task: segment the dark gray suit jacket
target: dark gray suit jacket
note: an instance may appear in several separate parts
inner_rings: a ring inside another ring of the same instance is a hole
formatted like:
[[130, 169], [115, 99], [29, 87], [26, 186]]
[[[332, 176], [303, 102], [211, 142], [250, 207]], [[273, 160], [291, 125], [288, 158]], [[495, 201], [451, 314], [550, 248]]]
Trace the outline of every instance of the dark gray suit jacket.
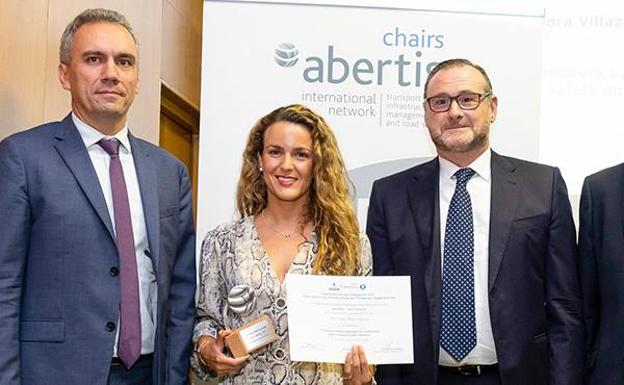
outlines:
[[[580, 385], [582, 380], [583, 356], [583, 332], [575, 239], [575, 230], [565, 184], [558, 169], [499, 155], [493, 152], [491, 160], [492, 180], [488, 278], [490, 315], [502, 384], [535, 385]], [[367, 232], [372, 246], [375, 275], [411, 275], [414, 349], [415, 364], [380, 366], [376, 375], [381, 385], [433, 385], [437, 380], [441, 307], [441, 264], [439, 204], [439, 163], [436, 159], [375, 182], [370, 201], [367, 225]]]
[[603, 170], [586, 178], [582, 190], [580, 214], [579, 248], [581, 263], [581, 272], [585, 322], [587, 334], [588, 369], [589, 385], [609, 385], [624, 384], [624, 197], [624, 163], [620, 165]]
[[[2, 225], [0, 239], [0, 384], [7, 385], [106, 385], [116, 331], [109, 326], [118, 321], [120, 296], [119, 279], [110, 269], [119, 266], [112, 225], [101, 188], [86, 148], [71, 118], [67, 116], [63, 121], [46, 124], [11, 136], [0, 142], [0, 213]], [[146, 219], [149, 250], [157, 279], [158, 295], [154, 363], [154, 384], [185, 384], [187, 379], [194, 313], [195, 269], [191, 189], [186, 169], [179, 161], [158, 147], [129, 135]]]

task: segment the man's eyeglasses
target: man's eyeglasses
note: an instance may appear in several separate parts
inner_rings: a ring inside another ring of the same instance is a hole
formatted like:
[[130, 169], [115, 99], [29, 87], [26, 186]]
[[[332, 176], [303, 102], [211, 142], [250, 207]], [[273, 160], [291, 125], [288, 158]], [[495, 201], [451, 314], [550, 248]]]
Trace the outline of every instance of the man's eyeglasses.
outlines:
[[453, 97], [445, 95], [433, 96], [426, 99], [430, 109], [434, 112], [443, 112], [448, 111], [453, 101], [456, 101], [459, 107], [463, 110], [473, 110], [477, 108], [482, 100], [492, 95], [489, 91], [482, 94], [474, 93], [462, 93]]

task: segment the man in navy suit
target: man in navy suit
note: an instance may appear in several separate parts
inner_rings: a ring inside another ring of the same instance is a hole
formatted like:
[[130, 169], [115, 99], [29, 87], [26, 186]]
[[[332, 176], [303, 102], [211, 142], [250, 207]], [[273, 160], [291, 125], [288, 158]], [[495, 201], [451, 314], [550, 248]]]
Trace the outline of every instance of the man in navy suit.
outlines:
[[601, 171], [587, 177], [583, 185], [580, 208], [579, 248], [581, 267], [581, 275], [587, 343], [588, 362], [588, 385], [612, 385], [624, 383], [624, 350], [622, 342], [624, 338], [624, 266], [624, 163]]
[[583, 366], [583, 332], [574, 225], [565, 185], [559, 169], [499, 155], [490, 149], [489, 136], [490, 124], [495, 121], [498, 103], [487, 74], [481, 67], [462, 58], [439, 63], [428, 76], [424, 94], [425, 121], [438, 154], [433, 160], [374, 182], [366, 229], [372, 245], [375, 275], [411, 275], [413, 323], [414, 364], [379, 366], [376, 377], [381, 385], [483, 384], [524, 385], [581, 385]]
[[136, 39], [124, 16], [111, 10], [93, 9], [81, 13], [67, 27], [61, 40], [59, 74], [61, 85], [72, 94], [72, 112], [62, 121], [45, 124], [6, 138], [0, 143], [0, 210], [2, 217], [0, 236], [0, 382], [4, 385], [49, 385], [186, 384], [194, 313], [195, 269], [191, 189], [187, 172], [183, 164], [161, 149], [132, 135], [127, 128], [127, 114], [138, 88], [138, 56]]

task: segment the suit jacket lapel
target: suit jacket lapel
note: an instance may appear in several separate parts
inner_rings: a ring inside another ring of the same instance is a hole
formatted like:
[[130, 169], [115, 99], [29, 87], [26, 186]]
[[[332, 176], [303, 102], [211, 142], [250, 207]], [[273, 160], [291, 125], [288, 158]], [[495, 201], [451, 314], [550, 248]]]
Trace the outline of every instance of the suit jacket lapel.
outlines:
[[150, 156], [147, 146], [136, 139], [133, 135], [129, 133], [129, 138], [136, 170], [146, 224], [149, 247], [149, 256], [151, 257], [155, 272], [158, 273], [159, 249], [160, 242], [159, 237], [160, 232], [159, 225], [158, 181], [155, 166]]
[[113, 241], [115, 240], [114, 231], [100, 183], [87, 150], [81, 137], [71, 118], [71, 113], [61, 123], [61, 130], [56, 136], [55, 148], [63, 160], [74, 176], [85, 195], [101, 220], [107, 229]]
[[491, 202], [490, 225], [489, 248], [489, 258], [488, 289], [492, 290], [500, 268], [509, 234], [516, 210], [520, 200], [521, 186], [519, 178], [515, 173], [515, 167], [509, 161], [492, 151], [491, 166], [492, 177], [491, 188]]
[[[439, 163], [437, 157], [417, 169], [411, 184], [408, 189], [410, 207], [424, 254], [427, 259], [424, 277], [426, 290], [430, 313], [434, 346], [438, 346], [440, 325], [441, 303], [441, 274], [440, 269], [441, 263], [439, 205]], [[438, 353], [436, 349], [436, 358]]]

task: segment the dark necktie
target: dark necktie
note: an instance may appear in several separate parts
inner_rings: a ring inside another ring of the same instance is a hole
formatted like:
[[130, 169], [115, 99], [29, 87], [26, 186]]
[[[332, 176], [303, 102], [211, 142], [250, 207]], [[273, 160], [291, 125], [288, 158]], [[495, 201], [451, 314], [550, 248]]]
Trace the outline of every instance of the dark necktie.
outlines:
[[103, 139], [97, 143], [110, 155], [110, 165], [109, 170], [112, 194], [116, 239], [117, 247], [120, 259], [120, 289], [121, 293], [120, 308], [120, 325], [117, 352], [119, 357], [126, 367], [130, 368], [140, 356], [141, 344], [141, 325], [139, 305], [139, 296], [138, 279], [135, 248], [127, 190], [122, 167], [119, 156], [119, 150], [120, 142], [116, 139], [109, 140]]
[[444, 256], [442, 280], [442, 319], [440, 341], [440, 346], [456, 360], [460, 361], [477, 345], [476, 332], [474, 286], [474, 242], [472, 209], [470, 197], [465, 185], [475, 173], [471, 168], [459, 169], [455, 174], [456, 180], [456, 187], [450, 203], [447, 218], [444, 241]]

